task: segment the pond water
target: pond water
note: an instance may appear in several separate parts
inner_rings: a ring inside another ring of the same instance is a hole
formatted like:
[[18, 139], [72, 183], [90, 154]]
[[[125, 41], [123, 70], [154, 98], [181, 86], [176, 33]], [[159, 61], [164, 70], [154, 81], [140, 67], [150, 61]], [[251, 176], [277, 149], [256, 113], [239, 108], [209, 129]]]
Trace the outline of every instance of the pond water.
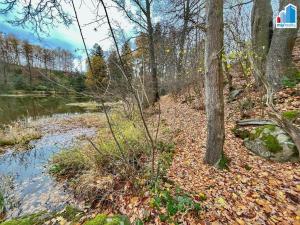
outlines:
[[77, 205], [71, 193], [67, 192], [61, 183], [56, 182], [54, 178], [49, 174], [47, 164], [52, 155], [64, 148], [70, 147], [77, 142], [75, 139], [82, 135], [91, 136], [95, 134], [95, 130], [92, 128], [77, 128], [64, 132], [46, 135], [40, 139], [31, 143], [32, 148], [30, 150], [19, 152], [9, 151], [0, 157], [0, 187], [4, 195], [7, 211], [7, 218], [16, 217], [41, 211], [49, 211], [60, 210], [67, 204]]
[[6, 95], [0, 95], [0, 125], [7, 124], [13, 121], [26, 118], [31, 117], [35, 118], [41, 116], [57, 114], [62, 113], [67, 113], [82, 112], [86, 111], [82, 108], [74, 106], [68, 106], [67, 103], [81, 102], [85, 102], [89, 100], [86, 98], [66, 95], [44, 96], [40, 95], [40, 96], [26, 96]]
[[79, 107], [67, 106], [68, 103], [81, 102], [85, 102], [89, 99], [83, 98], [78, 98], [74, 96], [11, 96], [0, 96], [0, 125], [7, 124], [13, 121], [30, 117], [36, 118], [41, 117], [38, 121], [42, 121], [40, 125], [41, 128], [42, 138], [29, 143], [30, 149], [19, 149], [16, 151], [13, 147], [9, 147], [4, 154], [0, 155], [0, 192], [4, 195], [7, 211], [6, 218], [12, 218], [45, 210], [50, 211], [59, 210], [68, 204], [79, 206], [72, 194], [68, 192], [62, 183], [56, 181], [48, 172], [48, 162], [54, 154], [77, 143], [76, 139], [83, 136], [92, 136], [96, 134], [96, 129], [92, 127], [81, 127], [81, 125], [61, 125], [63, 121], [74, 118], [80, 113], [84, 113], [85, 110]]

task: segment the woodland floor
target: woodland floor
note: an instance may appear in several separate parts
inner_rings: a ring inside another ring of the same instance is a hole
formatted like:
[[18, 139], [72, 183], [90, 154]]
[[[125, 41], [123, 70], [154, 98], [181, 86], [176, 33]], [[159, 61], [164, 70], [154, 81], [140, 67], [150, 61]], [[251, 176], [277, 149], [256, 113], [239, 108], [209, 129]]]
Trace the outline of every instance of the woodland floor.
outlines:
[[[161, 113], [161, 124], [170, 130], [176, 147], [174, 159], [167, 176], [183, 189], [190, 193], [201, 196], [205, 194], [208, 198], [201, 203], [202, 209], [199, 219], [189, 215], [184, 215], [185, 224], [210, 224], [214, 225], [221, 224], [239, 225], [248, 224], [287, 224], [300, 225], [300, 163], [282, 163], [272, 162], [255, 155], [245, 148], [242, 140], [234, 136], [232, 129], [235, 125], [235, 121], [240, 119], [239, 101], [248, 96], [256, 103], [247, 113], [250, 118], [258, 118], [260, 113], [259, 93], [251, 89], [251, 94], [245, 90], [240, 96], [238, 100], [229, 103], [225, 97], [225, 124], [226, 132], [224, 148], [225, 154], [230, 160], [229, 170], [220, 170], [204, 164], [203, 160], [206, 148], [206, 122], [205, 111], [196, 105], [197, 96], [191, 101], [187, 101], [187, 92], [179, 97], [175, 98], [169, 95], [161, 97], [160, 103]], [[138, 218], [142, 218], [145, 211], [150, 211], [155, 218], [155, 224], [162, 224], [155, 212], [151, 212], [149, 205], [150, 199], [149, 192], [141, 196], [137, 193], [126, 195], [120, 195], [112, 201], [116, 203], [117, 211], [108, 209], [107, 213], [120, 213], [128, 216], [132, 222]], [[278, 93], [276, 101], [278, 107], [282, 111], [300, 108], [300, 98], [299, 89], [287, 89]], [[100, 209], [95, 209], [89, 217], [94, 217]], [[157, 113], [153, 117], [153, 121], [157, 121]], [[79, 123], [92, 124], [84, 120]]]
[[234, 121], [239, 117], [235, 117], [229, 105], [225, 113], [226, 123], [226, 134], [224, 148], [225, 153], [231, 160], [228, 170], [221, 171], [203, 164], [203, 160], [205, 151], [206, 129], [206, 124], [204, 111], [197, 111], [186, 104], [182, 104], [174, 101], [171, 97], [165, 96], [161, 100], [162, 117], [171, 128], [178, 133], [175, 140], [177, 147], [176, 154], [168, 175], [173, 180], [183, 188], [188, 191], [199, 193], [203, 193], [207, 195], [207, 199], [204, 203], [204, 210], [201, 214], [201, 218], [203, 222], [214, 222], [214, 224], [300, 224], [300, 206], [299, 202], [300, 188], [300, 163], [281, 163], [271, 162], [249, 152], [243, 145], [242, 140], [235, 137], [231, 130], [235, 125]]
[[[235, 137], [231, 129], [235, 126], [235, 121], [240, 119], [240, 113], [238, 109], [239, 101], [228, 103], [225, 98], [225, 124], [226, 134], [224, 148], [225, 155], [230, 159], [229, 170], [219, 170], [203, 163], [206, 142], [206, 122], [205, 111], [195, 107], [194, 103], [188, 104], [183, 95], [175, 101], [172, 96], [163, 96], [160, 101], [162, 122], [172, 131], [176, 145], [176, 151], [172, 165], [168, 173], [168, 177], [185, 190], [189, 192], [207, 196], [207, 200], [203, 201], [200, 220], [186, 215], [186, 224], [241, 224], [295, 224], [300, 225], [300, 163], [279, 163], [266, 160], [248, 151], [243, 145], [243, 140]], [[300, 101], [299, 90], [290, 90], [280, 91], [277, 97], [277, 105], [282, 111], [300, 108]], [[122, 207], [121, 211], [133, 218], [138, 218], [147, 202], [146, 198], [137, 201], [134, 197], [127, 206]], [[259, 94], [254, 91], [250, 96], [255, 102], [255, 106], [250, 111], [250, 118], [258, 118], [260, 113], [259, 104]], [[240, 98], [250, 95], [244, 92]], [[160, 224], [159, 218], [155, 224]]]

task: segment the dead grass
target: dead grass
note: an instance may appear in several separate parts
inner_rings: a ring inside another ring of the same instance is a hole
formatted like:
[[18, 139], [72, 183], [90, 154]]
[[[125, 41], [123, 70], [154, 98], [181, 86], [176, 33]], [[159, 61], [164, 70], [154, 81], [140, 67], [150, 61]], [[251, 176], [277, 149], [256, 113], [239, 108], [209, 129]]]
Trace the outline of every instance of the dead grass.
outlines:
[[65, 104], [68, 106], [73, 106], [83, 108], [89, 110], [98, 110], [96, 109], [100, 107], [100, 104], [94, 101], [91, 101], [87, 102], [78, 102]]
[[[114, 185], [119, 184], [126, 180], [134, 181], [140, 174], [144, 174], [148, 168], [144, 164], [150, 153], [149, 145], [146, 140], [141, 126], [138, 121], [133, 121], [118, 113], [113, 113], [110, 116], [114, 132], [121, 148], [116, 145], [107, 123], [104, 118], [98, 115], [90, 117], [80, 117], [76, 119], [72, 118], [77, 124], [79, 118], [81, 124], [98, 124], [97, 128], [99, 129], [98, 135], [91, 140], [86, 140], [75, 148], [65, 150], [54, 156], [51, 162], [50, 170], [54, 176], [60, 179], [66, 179], [78, 198], [90, 202], [103, 197], [107, 191], [114, 190]], [[74, 178], [77, 182], [73, 182]], [[98, 123], [102, 124], [100, 127]]]
[[31, 140], [33, 140], [41, 138], [41, 136], [40, 132], [36, 129], [32, 127], [27, 127], [26, 125], [19, 123], [15, 123], [11, 125], [0, 131], [0, 146], [22, 145], [24, 145], [28, 144]]
[[[73, 106], [83, 108], [89, 110], [95, 110], [103, 108], [101, 107], [103, 106], [99, 103], [94, 101], [90, 101], [86, 102], [77, 102], [65, 104], [68, 106]], [[124, 104], [120, 101], [118, 102], [108, 102], [104, 103], [105, 107], [112, 108], [116, 109], [121, 107]]]

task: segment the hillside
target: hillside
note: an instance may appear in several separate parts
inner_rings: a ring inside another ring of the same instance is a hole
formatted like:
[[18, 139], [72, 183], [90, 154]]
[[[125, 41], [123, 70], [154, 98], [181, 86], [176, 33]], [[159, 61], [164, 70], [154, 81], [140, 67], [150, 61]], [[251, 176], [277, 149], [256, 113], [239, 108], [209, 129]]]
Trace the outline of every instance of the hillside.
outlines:
[[0, 88], [0, 93], [7, 94], [7, 93], [28, 92], [44, 92], [48, 93], [53, 92], [60, 92], [64, 93], [70, 91], [75, 91], [80, 92], [85, 90], [85, 76], [81, 74], [77, 73], [73, 73], [55, 70], [48, 70], [37, 68], [31, 68], [32, 76], [32, 81], [30, 81], [29, 71], [26, 66], [14, 65], [6, 65], [6, 79], [4, 82], [3, 73], [3, 69], [0, 64], [1, 77]]

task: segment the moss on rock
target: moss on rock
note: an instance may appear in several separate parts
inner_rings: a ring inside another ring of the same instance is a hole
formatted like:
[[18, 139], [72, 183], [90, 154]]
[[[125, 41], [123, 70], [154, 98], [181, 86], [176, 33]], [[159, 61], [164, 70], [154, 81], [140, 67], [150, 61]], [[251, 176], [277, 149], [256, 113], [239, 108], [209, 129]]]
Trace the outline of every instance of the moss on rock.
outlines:
[[249, 138], [244, 139], [244, 143], [247, 148], [253, 152], [265, 158], [270, 159], [276, 161], [284, 162], [289, 161], [294, 161], [298, 159], [295, 149], [295, 145], [289, 135], [283, 130], [279, 127], [274, 125], [266, 125], [253, 129], [250, 134]]
[[250, 140], [254, 140], [261, 137], [263, 136], [261, 135], [268, 134], [275, 131], [277, 127], [276, 125], [266, 125], [259, 127], [251, 131], [249, 136]]
[[100, 214], [95, 217], [95, 218], [85, 222], [84, 225], [120, 225], [118, 224], [130, 225], [130, 223], [127, 217], [123, 216], [118, 216], [108, 217], [108, 216], [104, 214]]
[[293, 110], [291, 111], [287, 111], [282, 113], [283, 118], [287, 119], [288, 120], [293, 121], [298, 118], [300, 117], [300, 111], [298, 110]]
[[0, 225], [36, 225], [45, 224], [43, 223], [45, 222], [40, 219], [41, 217], [45, 212], [43, 212], [39, 213], [30, 215], [15, 219], [10, 220], [0, 223]]
[[232, 131], [236, 137], [243, 139], [248, 138], [250, 136], [250, 132], [249, 131], [245, 129], [241, 129], [237, 127], [236, 127], [232, 129]]
[[282, 147], [278, 141], [277, 138], [270, 134], [268, 135], [264, 135], [262, 136], [262, 140], [264, 144], [270, 152], [275, 153], [282, 151], [283, 148]]

